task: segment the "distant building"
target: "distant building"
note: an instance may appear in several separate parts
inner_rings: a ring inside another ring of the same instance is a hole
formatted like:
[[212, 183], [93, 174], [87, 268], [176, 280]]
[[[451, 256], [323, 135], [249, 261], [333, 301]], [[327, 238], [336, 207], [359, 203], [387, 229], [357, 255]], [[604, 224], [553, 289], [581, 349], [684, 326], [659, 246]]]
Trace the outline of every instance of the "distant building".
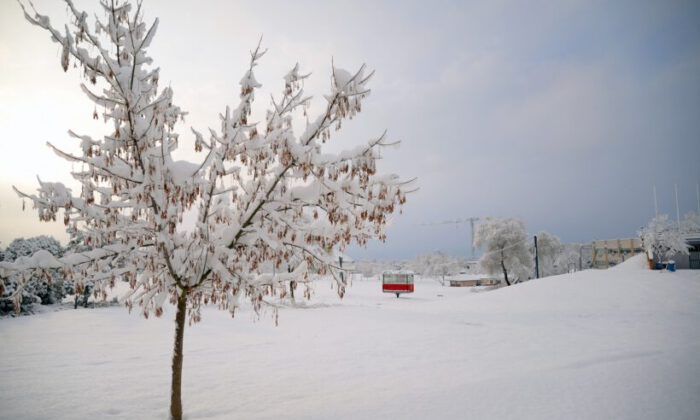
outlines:
[[600, 240], [593, 241], [592, 246], [592, 264], [593, 268], [608, 268], [623, 262], [632, 256], [644, 252], [641, 239], [639, 238], [628, 238], [624, 239]]
[[472, 260], [464, 262], [464, 266], [465, 270], [470, 273], [474, 273], [478, 270], [479, 266], [479, 260]]
[[681, 254], [677, 254], [673, 259], [675, 262], [676, 268], [681, 269], [700, 269], [700, 232], [693, 232], [695, 233], [686, 234], [685, 237], [686, 241], [690, 247], [689, 251], [689, 255]]
[[351, 257], [346, 254], [337, 252], [334, 259], [336, 264], [340, 267], [349, 272], [356, 272], [356, 261]]
[[458, 274], [460, 275], [450, 276], [445, 279], [449, 284], [450, 287], [466, 287], [485, 286], [489, 286], [499, 284], [500, 280], [494, 278], [484, 274]]

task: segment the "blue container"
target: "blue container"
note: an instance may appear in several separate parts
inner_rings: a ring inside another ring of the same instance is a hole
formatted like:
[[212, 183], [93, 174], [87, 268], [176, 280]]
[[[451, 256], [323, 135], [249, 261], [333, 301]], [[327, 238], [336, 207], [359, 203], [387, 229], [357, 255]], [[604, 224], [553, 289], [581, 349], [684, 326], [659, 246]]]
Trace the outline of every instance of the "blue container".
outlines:
[[663, 264], [659, 262], [655, 262], [654, 269], [657, 270], [662, 270], [663, 268]]
[[676, 270], [675, 265], [675, 261], [668, 261], [666, 265], [667, 270], [670, 272], [675, 272]]

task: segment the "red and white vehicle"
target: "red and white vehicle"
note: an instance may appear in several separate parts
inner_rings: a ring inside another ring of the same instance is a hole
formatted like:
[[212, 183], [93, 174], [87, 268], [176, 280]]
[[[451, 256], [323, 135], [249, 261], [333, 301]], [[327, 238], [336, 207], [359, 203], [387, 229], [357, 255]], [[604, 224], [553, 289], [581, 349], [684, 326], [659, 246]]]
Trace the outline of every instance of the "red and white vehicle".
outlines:
[[397, 298], [403, 293], [414, 293], [414, 273], [410, 271], [386, 271], [382, 273], [382, 291], [385, 293], [391, 293], [395, 294]]

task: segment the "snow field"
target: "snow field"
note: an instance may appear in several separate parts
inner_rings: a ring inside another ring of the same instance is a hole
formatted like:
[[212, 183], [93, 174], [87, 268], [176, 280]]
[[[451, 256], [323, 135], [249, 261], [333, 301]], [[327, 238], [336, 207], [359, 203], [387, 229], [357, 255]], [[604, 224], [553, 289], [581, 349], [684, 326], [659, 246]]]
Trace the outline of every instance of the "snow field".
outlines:
[[[232, 419], [424, 418], [603, 419], [700, 419], [700, 273], [688, 271], [673, 273], [645, 271], [641, 260], [634, 259], [617, 268], [550, 277], [502, 289], [476, 293], [467, 288], [446, 288], [429, 279], [417, 280], [416, 293], [398, 298], [382, 292], [378, 280], [355, 280], [342, 302], [326, 281], [317, 282], [313, 300], [281, 309], [277, 328], [269, 315], [255, 321], [246, 309], [232, 321], [227, 313], [210, 308], [203, 312], [203, 322], [185, 330], [183, 402], [187, 418]], [[139, 418], [167, 419], [174, 310], [169, 306], [161, 319], [146, 319], [116, 307], [90, 310], [67, 310], [0, 321], [0, 418], [14, 419]]]

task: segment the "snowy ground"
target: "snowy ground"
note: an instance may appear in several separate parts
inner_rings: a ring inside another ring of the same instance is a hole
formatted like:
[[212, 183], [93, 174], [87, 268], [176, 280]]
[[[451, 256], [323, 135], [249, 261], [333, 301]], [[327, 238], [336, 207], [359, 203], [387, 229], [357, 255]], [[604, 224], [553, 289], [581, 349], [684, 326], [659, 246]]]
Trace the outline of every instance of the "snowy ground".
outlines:
[[[640, 260], [630, 260], [627, 264], [605, 271], [590, 271], [538, 280], [494, 291], [476, 293], [464, 288], [446, 288], [428, 280], [418, 283], [415, 294], [400, 298], [381, 293], [378, 281], [355, 281], [344, 301], [339, 301], [326, 282], [317, 283], [315, 296], [305, 309], [282, 309], [278, 328], [268, 316], [254, 322], [245, 311], [234, 320], [214, 309], [203, 312], [203, 322], [186, 331], [183, 397], [187, 418], [343, 419], [392, 418], [440, 419], [487, 418], [554, 419], [699, 419], [700, 407], [700, 272], [659, 273], [642, 270]], [[169, 370], [174, 315], [172, 309], [159, 319], [146, 320], [119, 307], [86, 310], [66, 310], [0, 321], [0, 419], [166, 418], [169, 399]]]

